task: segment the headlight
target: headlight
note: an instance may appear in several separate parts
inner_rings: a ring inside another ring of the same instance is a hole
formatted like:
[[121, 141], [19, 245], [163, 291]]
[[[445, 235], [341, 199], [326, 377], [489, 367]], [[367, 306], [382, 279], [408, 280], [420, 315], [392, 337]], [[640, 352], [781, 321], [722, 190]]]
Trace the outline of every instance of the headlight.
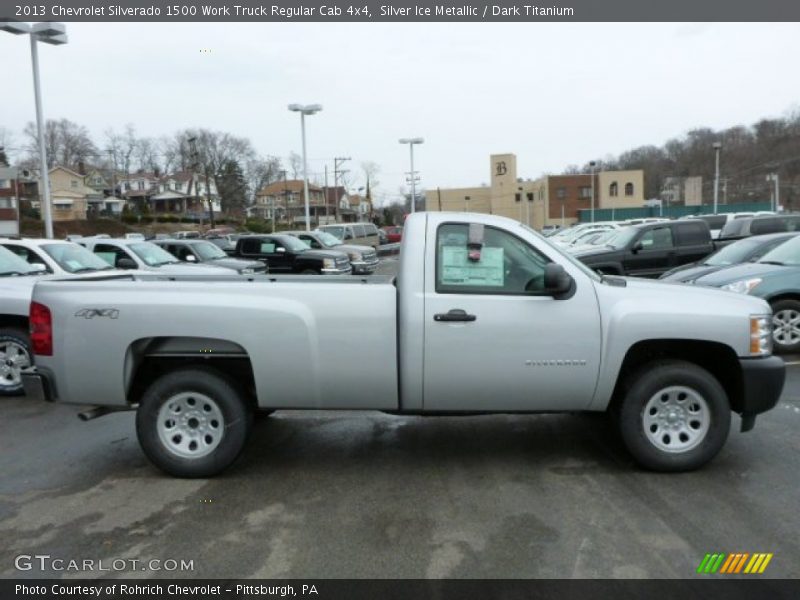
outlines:
[[334, 259], [327, 259], [327, 258], [323, 260], [323, 262], [324, 268], [329, 269], [333, 269], [336, 267]]
[[772, 321], [771, 316], [763, 315], [751, 315], [750, 320], [750, 354], [754, 356], [765, 356], [772, 353]]
[[353, 262], [359, 262], [363, 260], [363, 258], [362, 254], [355, 252], [350, 254], [349, 255], [350, 261]]
[[761, 283], [762, 279], [760, 278], [751, 279], [738, 281], [721, 287], [722, 290], [731, 291], [744, 294], [750, 293], [755, 287]]

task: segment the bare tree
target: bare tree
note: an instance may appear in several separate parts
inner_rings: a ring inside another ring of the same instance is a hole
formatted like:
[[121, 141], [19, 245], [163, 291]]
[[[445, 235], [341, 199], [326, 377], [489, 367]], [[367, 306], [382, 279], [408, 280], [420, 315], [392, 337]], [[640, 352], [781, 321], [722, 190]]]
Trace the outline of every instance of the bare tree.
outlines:
[[292, 151], [288, 157], [288, 161], [289, 169], [292, 174], [292, 179], [297, 179], [302, 170], [303, 164], [302, 156]]
[[[92, 140], [86, 127], [63, 118], [58, 120], [47, 120], [45, 126], [45, 148], [47, 155], [48, 168], [58, 164], [74, 169], [79, 163], [84, 162], [97, 155], [97, 148]], [[29, 158], [36, 160], [39, 154], [37, 126], [30, 121], [23, 130], [27, 140], [26, 148]]]

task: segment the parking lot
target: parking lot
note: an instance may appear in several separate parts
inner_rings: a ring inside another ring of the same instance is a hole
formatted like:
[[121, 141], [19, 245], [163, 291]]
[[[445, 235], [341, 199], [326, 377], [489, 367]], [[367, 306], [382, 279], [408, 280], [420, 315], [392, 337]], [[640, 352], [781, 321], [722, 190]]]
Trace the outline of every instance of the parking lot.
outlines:
[[[280, 412], [257, 421], [248, 448], [235, 467], [214, 480], [179, 480], [164, 476], [146, 461], [135, 438], [133, 413], [120, 413], [84, 423], [75, 418], [79, 407], [35, 403], [23, 398], [2, 399], [0, 408], [0, 576], [34, 577], [42, 571], [15, 571], [14, 558], [21, 554], [44, 554], [67, 560], [193, 560], [192, 577], [691, 577], [706, 552], [774, 552], [766, 577], [800, 577], [799, 457], [800, 367], [789, 366], [787, 386], [777, 409], [759, 417], [755, 430], [744, 435], [735, 430], [719, 456], [707, 468], [688, 474], [660, 475], [641, 471], [633, 463], [603, 416], [579, 415], [428, 418], [387, 416], [379, 413]], [[46, 571], [49, 576], [176, 576], [172, 573], [127, 569], [115, 573]]]

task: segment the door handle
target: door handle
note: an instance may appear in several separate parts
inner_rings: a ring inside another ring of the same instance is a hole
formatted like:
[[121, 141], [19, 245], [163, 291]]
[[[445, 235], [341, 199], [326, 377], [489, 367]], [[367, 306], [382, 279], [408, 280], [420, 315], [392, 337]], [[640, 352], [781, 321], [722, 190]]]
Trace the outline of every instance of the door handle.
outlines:
[[441, 322], [469, 322], [476, 321], [477, 317], [468, 313], [462, 309], [452, 309], [447, 313], [434, 314], [434, 321]]

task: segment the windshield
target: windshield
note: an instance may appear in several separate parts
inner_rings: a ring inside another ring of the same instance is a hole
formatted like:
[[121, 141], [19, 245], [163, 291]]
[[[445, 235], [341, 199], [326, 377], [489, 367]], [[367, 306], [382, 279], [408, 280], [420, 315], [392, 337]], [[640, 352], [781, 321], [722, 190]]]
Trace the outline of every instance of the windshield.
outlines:
[[640, 229], [634, 228], [621, 230], [616, 236], [614, 236], [605, 242], [607, 246], [617, 250], [624, 248], [638, 233]]
[[595, 272], [555, 244], [552, 243], [551, 240], [546, 237], [541, 235], [529, 226], [521, 223], [520, 226], [528, 232], [533, 234], [542, 241], [554, 252], [562, 257], [595, 281], [600, 281], [601, 277]]
[[129, 248], [148, 266], [159, 266], [165, 264], [170, 264], [179, 262], [176, 258], [158, 246], [149, 242], [129, 244]]
[[29, 275], [42, 272], [32, 268], [31, 265], [6, 248], [0, 246], [0, 276]]
[[326, 233], [330, 234], [341, 240], [344, 238], [345, 228], [343, 227], [338, 227], [335, 226], [331, 227], [327, 227], [322, 231]]
[[76, 244], [68, 243], [63, 243], [59, 244], [46, 244], [41, 247], [61, 268], [70, 273], [86, 272], [112, 269], [113, 267], [96, 255], [85, 248]]
[[198, 242], [190, 247], [199, 255], [201, 259], [205, 261], [223, 258], [227, 258], [227, 254], [217, 246], [210, 242]]
[[758, 262], [762, 263], [779, 264], [789, 266], [800, 266], [800, 235], [793, 238], [764, 255]]
[[746, 260], [751, 254], [760, 244], [759, 240], [745, 239], [726, 246], [710, 256], [703, 263], [711, 266], [726, 266], [740, 263]]
[[317, 234], [318, 238], [322, 245], [326, 247], [330, 247], [342, 245], [341, 240], [334, 235], [326, 231], [322, 231]]
[[286, 248], [294, 252], [303, 252], [309, 249], [308, 245], [300, 240], [291, 236], [287, 235], [285, 236], [281, 236], [279, 240]]
[[620, 233], [620, 230], [612, 229], [613, 230], [604, 231], [597, 237], [588, 242], [591, 245], [599, 245], [608, 243]]

